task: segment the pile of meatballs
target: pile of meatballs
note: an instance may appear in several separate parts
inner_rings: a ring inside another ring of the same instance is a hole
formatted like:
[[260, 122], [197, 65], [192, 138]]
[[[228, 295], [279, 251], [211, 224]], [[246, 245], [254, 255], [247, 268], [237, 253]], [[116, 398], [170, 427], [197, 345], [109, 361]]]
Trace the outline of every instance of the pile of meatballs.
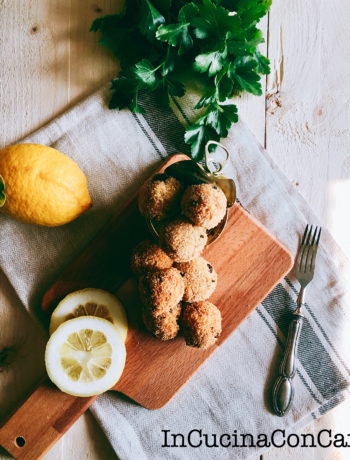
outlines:
[[216, 288], [218, 277], [212, 265], [200, 256], [208, 241], [207, 232], [216, 227], [226, 215], [227, 201], [222, 190], [215, 184], [198, 184], [185, 186], [173, 177], [163, 173], [154, 175], [140, 189], [138, 202], [140, 214], [159, 223], [159, 244], [148, 240], [140, 242], [133, 251], [131, 258], [131, 268], [139, 278], [138, 288], [143, 308], [143, 320], [146, 328], [159, 339], [165, 341], [175, 338], [181, 330], [187, 345], [204, 349], [213, 345], [221, 333], [221, 314], [219, 309], [208, 300]]

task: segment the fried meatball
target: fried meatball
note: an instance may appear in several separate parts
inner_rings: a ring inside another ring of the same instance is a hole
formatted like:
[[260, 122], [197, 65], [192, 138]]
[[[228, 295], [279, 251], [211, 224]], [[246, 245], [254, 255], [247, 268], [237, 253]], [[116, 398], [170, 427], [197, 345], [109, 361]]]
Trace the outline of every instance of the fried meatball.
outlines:
[[194, 224], [202, 226], [208, 229], [216, 227], [224, 217], [227, 209], [227, 199], [220, 187], [212, 184], [200, 184], [198, 185], [192, 185], [186, 188], [181, 203], [182, 214], [189, 218]]
[[175, 306], [181, 301], [184, 293], [185, 285], [183, 278], [180, 273], [176, 268], [168, 268], [170, 269], [159, 270], [147, 273], [142, 276], [139, 281], [139, 290], [141, 299], [144, 305], [152, 309], [162, 309], [166, 310]]
[[188, 262], [176, 263], [175, 266], [180, 272], [180, 274], [184, 276], [185, 284], [185, 290], [183, 298], [183, 301], [188, 302], [196, 302], [208, 299], [215, 289], [217, 284], [217, 274], [210, 263], [203, 258], [200, 257]]
[[213, 345], [221, 333], [221, 314], [219, 309], [213, 304], [207, 301], [184, 304], [181, 319], [181, 326], [183, 335], [187, 345], [194, 347], [205, 349]]
[[150, 241], [146, 240], [139, 243], [134, 249], [132, 253], [131, 260], [131, 266], [132, 270], [135, 274], [139, 275], [147, 271], [161, 270], [172, 267], [173, 262], [170, 258], [165, 251], [156, 244]]
[[178, 319], [180, 315], [181, 311], [181, 304], [179, 304], [171, 309], [165, 310], [157, 309], [153, 311], [146, 307], [143, 311], [143, 320], [146, 328], [153, 334], [158, 338], [163, 341], [169, 340], [174, 338], [178, 335], [179, 329]]
[[200, 256], [207, 242], [207, 234], [205, 228], [194, 225], [190, 222], [184, 219], [177, 219], [163, 226], [160, 232], [160, 238], [161, 244], [170, 257], [177, 262], [186, 262]]
[[179, 212], [181, 196], [183, 189], [182, 184], [176, 179], [166, 174], [156, 174], [144, 183], [140, 190], [138, 200], [139, 210], [142, 215], [158, 221], [171, 216]]
[[153, 317], [161, 316], [165, 313], [169, 313], [175, 316], [176, 320], [179, 320], [182, 310], [182, 304], [181, 302], [176, 305], [171, 307], [164, 307], [164, 305], [160, 305], [156, 306], [152, 305], [153, 306], [145, 306], [144, 305], [143, 310], [148, 312], [152, 314]]

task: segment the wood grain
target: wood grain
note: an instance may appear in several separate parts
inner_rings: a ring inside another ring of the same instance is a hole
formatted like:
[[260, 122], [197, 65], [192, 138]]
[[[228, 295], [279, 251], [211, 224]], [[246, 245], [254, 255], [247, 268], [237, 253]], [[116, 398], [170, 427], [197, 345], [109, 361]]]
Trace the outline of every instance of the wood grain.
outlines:
[[110, 52], [98, 45], [98, 35], [89, 31], [92, 20], [103, 14], [114, 13], [120, 9], [123, 0], [101, 0], [88, 2], [80, 0], [63, 1], [59, 0], [33, 0], [24, 2], [20, 0], [1, 0], [0, 5], [0, 38], [1, 48], [0, 89], [2, 112], [1, 118], [2, 134], [0, 141], [0, 148], [19, 139], [42, 125], [82, 98], [95, 90], [118, 73], [118, 64]]
[[[49, 314], [61, 298], [73, 290], [86, 287], [104, 288], [116, 293], [123, 303], [129, 319], [129, 330], [126, 342], [127, 356], [126, 366], [120, 380], [114, 388], [148, 409], [157, 409], [165, 405], [203, 363], [239, 325], [246, 317], [266, 296], [284, 275], [289, 272], [293, 264], [293, 259], [289, 252], [279, 243], [251, 216], [237, 203], [231, 208], [225, 230], [218, 240], [205, 249], [204, 256], [214, 265], [219, 277], [218, 286], [211, 300], [221, 309], [223, 332], [217, 343], [208, 350], [199, 350], [186, 346], [181, 336], [163, 344], [146, 331], [142, 323], [137, 287], [128, 267], [132, 248], [147, 235], [146, 223], [137, 208], [137, 197], [133, 197], [123, 211], [112, 219], [106, 227], [88, 246], [48, 290], [43, 299], [42, 308]], [[41, 457], [89, 406], [96, 398], [78, 398], [67, 395], [57, 390], [46, 381], [38, 388], [0, 429], [0, 444], [19, 459], [30, 460]], [[163, 170], [172, 163], [189, 159], [181, 154], [169, 158], [159, 171]], [[23, 446], [19, 445], [18, 439], [26, 442]]]
[[322, 220], [331, 221], [332, 208], [336, 202], [335, 197], [330, 195], [332, 184], [350, 177], [350, 155], [348, 147], [350, 142], [350, 105], [350, 87], [348, 83], [350, 78], [350, 50], [345, 41], [338, 39], [349, 35], [350, 7], [346, 0], [338, 0], [334, 2], [319, 2], [312, 0], [306, 3], [301, 0], [290, 2], [275, 0], [270, 13], [269, 30], [269, 54], [272, 64], [272, 70], [267, 83], [267, 106], [266, 117], [267, 149], [285, 173], [312, 205], [313, 209]]
[[10, 418], [8, 422], [0, 429], [0, 445], [3, 447], [17, 459], [36, 460], [42, 457], [62, 435], [93, 402], [96, 397], [84, 398], [77, 398], [58, 391], [56, 387], [48, 380], [38, 386], [38, 387]]

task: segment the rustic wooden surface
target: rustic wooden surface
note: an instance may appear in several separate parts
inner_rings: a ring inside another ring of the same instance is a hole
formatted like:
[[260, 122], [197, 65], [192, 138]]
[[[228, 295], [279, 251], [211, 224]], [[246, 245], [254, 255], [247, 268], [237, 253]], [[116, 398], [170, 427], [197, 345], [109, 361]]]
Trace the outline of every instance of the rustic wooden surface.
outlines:
[[[350, 237], [348, 217], [348, 198], [350, 190], [350, 154], [348, 148], [350, 137], [349, 79], [350, 75], [349, 21], [350, 11], [348, 0], [328, 2], [293, 0], [274, 0], [269, 17], [262, 22], [267, 42], [262, 48], [267, 51], [272, 63], [272, 71], [266, 82], [265, 97], [244, 96], [238, 102], [240, 113], [256, 136], [298, 190], [307, 200], [350, 257]], [[96, 45], [96, 37], [88, 32], [90, 21], [99, 15], [116, 11], [121, 0], [30, 0], [0, 0], [0, 124], [1, 128], [0, 146], [5, 145], [29, 133], [108, 80], [119, 69], [110, 54]], [[0, 273], [0, 347], [17, 344], [14, 354], [14, 363], [0, 373], [0, 417], [8, 412], [13, 405], [28, 392], [42, 372], [42, 362], [37, 358], [42, 349], [43, 341], [36, 327], [28, 319], [14, 292]], [[111, 459], [116, 458], [109, 444], [91, 416], [87, 415], [78, 421], [46, 457], [48, 459]], [[340, 450], [324, 449], [320, 450], [274, 449], [263, 455], [264, 459], [321, 459], [346, 458], [347, 453]], [[349, 423], [349, 402], [320, 419], [308, 428], [311, 433], [323, 428], [331, 428], [345, 431]]]

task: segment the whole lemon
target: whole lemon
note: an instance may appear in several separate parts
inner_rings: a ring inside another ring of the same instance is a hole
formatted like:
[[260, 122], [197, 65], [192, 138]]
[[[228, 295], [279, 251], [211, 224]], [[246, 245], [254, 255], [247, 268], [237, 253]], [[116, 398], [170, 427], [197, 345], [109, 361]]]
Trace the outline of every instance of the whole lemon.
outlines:
[[4, 179], [6, 200], [2, 210], [21, 221], [51, 227], [63, 225], [75, 219], [91, 206], [91, 200], [88, 189], [86, 176], [72, 159], [55, 149], [44, 145], [27, 143], [10, 146], [0, 150], [0, 175]]

